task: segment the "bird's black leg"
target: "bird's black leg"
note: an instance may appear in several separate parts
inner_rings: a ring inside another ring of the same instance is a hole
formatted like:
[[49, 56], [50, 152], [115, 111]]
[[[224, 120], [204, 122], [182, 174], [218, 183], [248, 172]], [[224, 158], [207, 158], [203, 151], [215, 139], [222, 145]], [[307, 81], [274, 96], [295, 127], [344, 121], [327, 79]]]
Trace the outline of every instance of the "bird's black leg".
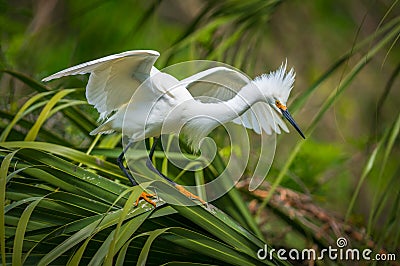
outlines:
[[[126, 152], [129, 148], [133, 142], [129, 142], [127, 145], [118, 157], [117, 159], [117, 163], [119, 167], [130, 181], [134, 187], [135, 186], [139, 184], [137, 183], [129, 172], [127, 168], [123, 165], [124, 156]], [[154, 141], [152, 147], [151, 147], [149, 155], [146, 161], [146, 166], [151, 170], [157, 174], [164, 178], [169, 182], [173, 184], [175, 184], [176, 183], [161, 173], [156, 169], [152, 163], [152, 160], [155, 150], [159, 138], [154, 138]]]
[[154, 138], [154, 141], [152, 146], [150, 150], [149, 157], [147, 158], [146, 165], [148, 168], [157, 174], [165, 179], [170, 183], [174, 185], [176, 185], [176, 183], [166, 176], [157, 170], [154, 166], [152, 162], [152, 160], [155, 150], [156, 146], [158, 142], [159, 138]]
[[[117, 159], [117, 163], [127, 178], [129, 179], [133, 186], [135, 186], [139, 184], [137, 183], [129, 172], [127, 168], [123, 165], [123, 162], [124, 156], [129, 147], [131, 146], [132, 142], [129, 142]], [[151, 204], [156, 208], [156, 203], [149, 198], [155, 196], [154, 194], [150, 194], [146, 192], [143, 191], [139, 197], [136, 201], [136, 205], [138, 205], [140, 199], [142, 198], [146, 201]]]
[[129, 142], [120, 155], [119, 155], [117, 159], [117, 163], [118, 165], [125, 175], [129, 180], [132, 184], [134, 186], [138, 185], [138, 183], [137, 183], [129, 172], [127, 168], [123, 165], [123, 162], [124, 156], [129, 147], [131, 146], [132, 142]]

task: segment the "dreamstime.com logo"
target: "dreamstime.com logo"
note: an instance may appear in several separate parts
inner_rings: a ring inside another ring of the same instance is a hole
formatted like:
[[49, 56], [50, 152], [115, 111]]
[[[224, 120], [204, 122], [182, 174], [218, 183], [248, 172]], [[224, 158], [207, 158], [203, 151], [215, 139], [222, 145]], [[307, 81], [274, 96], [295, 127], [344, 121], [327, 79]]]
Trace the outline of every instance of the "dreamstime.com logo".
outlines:
[[[130, 144], [128, 138], [123, 141], [124, 149], [129, 143], [129, 148], [125, 153], [131, 173], [139, 185], [151, 183], [152, 188], [160, 198], [171, 204], [178, 205], [196, 205], [195, 201], [178, 202], [179, 192], [148, 169], [146, 162], [149, 153], [145, 141], [148, 136], [161, 135], [160, 140], [164, 152], [162, 156], [168, 160], [169, 164], [183, 172], [200, 171], [208, 167], [219, 152], [216, 142], [206, 135], [219, 127], [223, 127], [226, 136], [219, 133], [218, 138], [226, 140], [223, 148], [230, 148], [226, 165], [222, 172], [207, 183], [188, 186], [184, 186], [185, 189], [199, 196], [206, 201], [213, 201], [224, 195], [235, 186], [249, 165], [252, 166], [249, 187], [250, 191], [254, 190], [262, 184], [271, 166], [274, 157], [276, 144], [276, 135], [273, 131], [279, 131], [278, 127], [274, 121], [281, 118], [270, 107], [267, 103], [259, 102], [253, 105], [243, 114], [239, 114], [226, 102], [236, 96], [241, 99], [243, 104], [246, 100], [238, 93], [243, 86], [252, 86], [251, 90], [260, 90], [245, 74], [228, 65], [213, 61], [195, 60], [173, 65], [156, 72], [139, 86], [126, 107], [122, 130], [123, 135], [140, 140]], [[177, 136], [181, 134], [186, 138], [188, 146], [198, 151], [193, 155], [188, 151], [182, 151], [181, 145]], [[140, 113], [140, 117], [135, 117], [138, 125], [146, 125], [140, 130], [131, 131], [135, 125], [129, 114]], [[152, 99], [153, 104], [145, 105], [139, 101], [148, 97], [150, 91], [159, 98]], [[259, 135], [250, 135], [246, 128], [253, 128]], [[256, 151], [259, 157], [249, 155]], [[222, 69], [221, 74], [209, 74], [217, 72]], [[228, 123], [231, 119], [235, 123]], [[168, 178], [173, 179], [173, 175]]]
[[347, 248], [348, 244], [347, 239], [343, 237], [339, 237], [336, 242], [336, 247], [329, 246], [317, 252], [315, 249], [305, 249], [301, 250], [293, 249], [277, 249], [271, 248], [269, 249], [267, 245], [257, 251], [257, 255], [258, 259], [263, 260], [272, 260], [275, 256], [280, 260], [303, 261], [314, 261], [327, 259], [335, 261], [396, 261], [396, 254], [392, 253], [375, 253], [374, 255], [373, 250], [368, 248], [364, 249]]

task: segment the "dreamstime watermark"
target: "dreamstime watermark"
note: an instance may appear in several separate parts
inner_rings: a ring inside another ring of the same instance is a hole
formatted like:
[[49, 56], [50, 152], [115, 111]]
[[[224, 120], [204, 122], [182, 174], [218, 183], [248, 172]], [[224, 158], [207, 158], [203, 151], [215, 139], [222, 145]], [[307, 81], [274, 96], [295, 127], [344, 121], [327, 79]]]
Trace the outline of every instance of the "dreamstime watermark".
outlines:
[[257, 257], [261, 260], [273, 260], [275, 257], [281, 260], [302, 261], [314, 261], [327, 259], [335, 261], [396, 261], [396, 254], [392, 253], [374, 253], [372, 249], [366, 248], [364, 249], [348, 248], [348, 243], [347, 239], [343, 237], [339, 237], [336, 242], [336, 247], [329, 246], [319, 251], [312, 249], [304, 249], [300, 250], [294, 249], [278, 249], [270, 248], [266, 245], [257, 251]]
[[[219, 151], [216, 142], [207, 135], [218, 127], [223, 127], [230, 149], [228, 155], [225, 168], [212, 180], [206, 183], [183, 187], [207, 201], [213, 201], [224, 195], [235, 186], [249, 165], [253, 167], [248, 190], [252, 191], [261, 185], [270, 169], [275, 154], [277, 125], [274, 120], [280, 119], [267, 103], [259, 102], [249, 107], [245, 113], [241, 114], [226, 102], [235, 97], [242, 104], [247, 100], [237, 93], [245, 86], [252, 86], [251, 90], [261, 90], [246, 75], [231, 66], [214, 61], [196, 60], [173, 65], [156, 72], [139, 86], [126, 107], [122, 130], [123, 135], [139, 140], [132, 144], [128, 138], [123, 141], [124, 149], [129, 143], [129, 148], [125, 153], [131, 173], [139, 185], [156, 179], [160, 180], [147, 166], [148, 149], [145, 142], [146, 137], [161, 135], [160, 140], [164, 153], [163, 157], [167, 159], [169, 164], [184, 172], [195, 171], [200, 171], [209, 166]], [[172, 204], [184, 204], [171, 195], [174, 191], [165, 187], [168, 183], [153, 182], [152, 186], [163, 200]], [[183, 133], [188, 145], [199, 151], [193, 156], [188, 156], [189, 152], [182, 151], [177, 135]], [[152, 91], [152, 104], [143, 105], [140, 100], [149, 98], [149, 91]], [[261, 134], [256, 138], [245, 129], [250, 128]], [[133, 113], [142, 114], [133, 121], [129, 115]], [[184, 205], [196, 205], [195, 201], [186, 201]], [[255, 148], [258, 156], [249, 156]], [[145, 126], [139, 129], [135, 129], [136, 124]], [[270, 135], [263, 132], [269, 130]]]

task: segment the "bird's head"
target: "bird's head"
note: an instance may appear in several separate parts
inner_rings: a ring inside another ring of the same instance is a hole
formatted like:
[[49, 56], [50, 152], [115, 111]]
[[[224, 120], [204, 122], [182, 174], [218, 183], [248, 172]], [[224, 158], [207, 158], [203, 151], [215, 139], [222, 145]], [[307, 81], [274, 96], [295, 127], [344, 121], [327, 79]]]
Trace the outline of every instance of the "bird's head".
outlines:
[[260, 90], [261, 90], [266, 101], [273, 109], [282, 114], [297, 131], [304, 139], [305, 137], [303, 133], [293, 118], [290, 114], [286, 105], [289, 96], [295, 80], [295, 73], [293, 68], [286, 72], [287, 63], [285, 62], [275, 71], [271, 72], [268, 74], [264, 74], [254, 79], [254, 82]]

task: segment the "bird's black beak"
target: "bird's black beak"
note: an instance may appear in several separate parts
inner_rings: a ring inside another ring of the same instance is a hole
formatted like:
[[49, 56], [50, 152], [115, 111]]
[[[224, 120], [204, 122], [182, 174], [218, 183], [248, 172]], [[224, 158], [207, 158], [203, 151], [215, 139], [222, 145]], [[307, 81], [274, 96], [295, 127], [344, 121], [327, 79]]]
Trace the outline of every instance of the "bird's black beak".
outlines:
[[303, 133], [291, 115], [287, 109], [279, 108], [281, 110], [282, 114], [290, 123], [305, 140], [305, 137]]

